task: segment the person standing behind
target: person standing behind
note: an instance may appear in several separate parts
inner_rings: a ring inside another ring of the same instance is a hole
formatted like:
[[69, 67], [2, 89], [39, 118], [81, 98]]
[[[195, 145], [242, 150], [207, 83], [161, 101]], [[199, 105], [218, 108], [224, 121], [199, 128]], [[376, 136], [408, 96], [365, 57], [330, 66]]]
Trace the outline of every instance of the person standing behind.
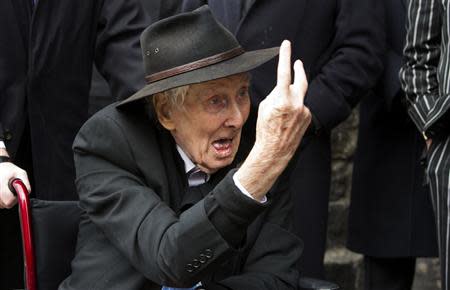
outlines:
[[[291, 165], [293, 169], [289, 184], [294, 200], [294, 226], [296, 232], [304, 242], [305, 248], [299, 268], [303, 275], [324, 279], [324, 269], [323, 260], [325, 251], [331, 167], [330, 131], [349, 116], [352, 109], [367, 90], [373, 86], [382, 70], [381, 56], [384, 49], [384, 32], [381, 6], [377, 0], [340, 0], [336, 1], [318, 0], [311, 1], [299, 0], [282, 0], [278, 1], [266, 0], [255, 1], [251, 0], [226, 1], [216, 0], [184, 0], [181, 9], [185, 11], [192, 10], [203, 4], [208, 4], [218, 19], [234, 34], [245, 49], [252, 50], [275, 46], [284, 39], [292, 40], [292, 56], [302, 60], [308, 77], [309, 86], [305, 101], [313, 116], [313, 124], [309, 130], [309, 137], [305, 137], [297, 155]], [[272, 61], [258, 68], [252, 72], [251, 94], [255, 113], [257, 106], [277, 82], [272, 73], [277, 65]], [[161, 9], [160, 15], [166, 15], [167, 11], [174, 12], [173, 1], [168, 1]], [[256, 124], [255, 114], [251, 114], [248, 124]], [[247, 136], [254, 136], [254, 132], [246, 131]]]
[[89, 1], [59, 0], [1, 0], [0, 5], [0, 210], [0, 223], [2, 230], [0, 242], [0, 289], [21, 288], [23, 281], [21, 255], [20, 228], [16, 209], [9, 209], [17, 202], [8, 187], [8, 182], [15, 177], [21, 178], [36, 197], [51, 200], [69, 200], [77, 198], [74, 183], [74, 168], [71, 147], [76, 133], [88, 116], [88, 101], [92, 66], [94, 61], [111, 86], [116, 98], [121, 99], [129, 96], [143, 85], [143, 70], [138, 36], [148, 23], [147, 17], [137, 0], [93, 0]]
[[406, 0], [384, 0], [386, 20], [387, 48], [384, 58], [384, 71], [373, 91], [363, 98], [360, 105], [360, 116], [358, 144], [354, 159], [351, 200], [349, 212], [348, 239], [347, 248], [364, 255], [365, 282], [364, 290], [410, 290], [414, 279], [416, 257], [428, 257], [437, 255], [437, 247], [434, 217], [428, 188], [423, 185], [423, 168], [420, 163], [421, 155], [425, 145], [422, 137], [408, 117], [404, 103], [404, 96], [398, 75], [403, 59], [403, 51], [406, 35], [405, 23], [406, 19]]
[[400, 72], [401, 83], [409, 103], [408, 113], [418, 129], [422, 133], [427, 145], [427, 159], [426, 176], [429, 186], [436, 218], [439, 253], [441, 265], [441, 281], [442, 289], [450, 289], [449, 273], [450, 221], [449, 211], [450, 203], [449, 197], [450, 185], [450, 52], [449, 38], [450, 2], [446, 0], [439, 1], [425, 0], [410, 0], [408, 7], [407, 35], [404, 53], [406, 61]]

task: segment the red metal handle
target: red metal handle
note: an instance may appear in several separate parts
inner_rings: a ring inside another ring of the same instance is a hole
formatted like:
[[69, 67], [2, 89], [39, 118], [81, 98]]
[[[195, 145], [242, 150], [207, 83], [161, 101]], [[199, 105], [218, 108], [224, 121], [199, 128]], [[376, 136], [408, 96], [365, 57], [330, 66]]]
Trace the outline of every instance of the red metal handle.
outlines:
[[24, 257], [25, 277], [25, 284], [27, 290], [37, 290], [36, 280], [35, 257], [32, 236], [29, 193], [27, 189], [22, 180], [18, 179], [14, 179], [9, 184], [12, 191], [17, 197], [18, 201], [20, 222], [21, 226], [22, 240]]

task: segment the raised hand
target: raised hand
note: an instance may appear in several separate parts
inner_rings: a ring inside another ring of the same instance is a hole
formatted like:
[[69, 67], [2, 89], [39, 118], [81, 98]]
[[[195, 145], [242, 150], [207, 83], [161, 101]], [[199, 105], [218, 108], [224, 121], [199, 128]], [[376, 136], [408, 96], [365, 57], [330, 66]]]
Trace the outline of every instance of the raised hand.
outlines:
[[291, 43], [286, 40], [281, 44], [277, 73], [277, 85], [272, 91], [259, 105], [256, 133], [256, 140], [254, 146], [246, 160], [236, 174], [241, 184], [257, 199], [262, 199], [278, 177], [286, 167], [296, 150], [311, 121], [311, 114], [309, 110], [304, 104], [304, 98], [308, 87], [303, 65], [300, 60], [294, 62], [294, 84], [291, 78]]
[[285, 40], [280, 47], [280, 51], [277, 74], [277, 85], [267, 97], [260, 103], [259, 108], [256, 135], [256, 141], [255, 146], [261, 146], [267, 154], [271, 154], [273, 157], [290, 159], [299, 145], [301, 139], [310, 124], [311, 116], [309, 109], [304, 106], [304, 98], [308, 86], [302, 62], [299, 60], [295, 60], [294, 67], [295, 78], [293, 85], [291, 79], [291, 45], [289, 41]]

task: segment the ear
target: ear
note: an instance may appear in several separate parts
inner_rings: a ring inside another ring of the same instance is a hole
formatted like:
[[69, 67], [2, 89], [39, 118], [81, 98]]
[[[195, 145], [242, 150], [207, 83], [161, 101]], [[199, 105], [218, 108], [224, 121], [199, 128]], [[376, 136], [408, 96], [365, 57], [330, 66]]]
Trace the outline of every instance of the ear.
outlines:
[[175, 123], [173, 122], [172, 115], [172, 106], [166, 101], [160, 101], [155, 103], [155, 111], [157, 115], [157, 117], [161, 125], [166, 129], [172, 132], [175, 128]]

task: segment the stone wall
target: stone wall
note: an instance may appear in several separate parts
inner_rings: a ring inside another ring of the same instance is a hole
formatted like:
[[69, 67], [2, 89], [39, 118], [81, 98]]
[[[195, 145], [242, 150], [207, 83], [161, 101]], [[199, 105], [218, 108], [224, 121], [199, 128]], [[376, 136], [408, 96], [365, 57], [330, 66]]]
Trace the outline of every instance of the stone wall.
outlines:
[[[327, 279], [335, 282], [339, 284], [343, 290], [358, 290], [363, 289], [364, 277], [362, 256], [351, 252], [345, 248], [348, 210], [350, 200], [352, 165], [352, 160], [357, 141], [358, 114], [356, 109], [349, 118], [334, 130], [332, 134], [333, 152], [332, 156], [333, 160], [332, 165], [332, 182], [330, 196], [328, 230], [327, 251], [325, 257], [326, 271]], [[439, 274], [439, 263], [438, 259], [418, 259], [416, 270], [416, 275], [413, 287], [414, 290], [433, 290], [440, 289]]]

